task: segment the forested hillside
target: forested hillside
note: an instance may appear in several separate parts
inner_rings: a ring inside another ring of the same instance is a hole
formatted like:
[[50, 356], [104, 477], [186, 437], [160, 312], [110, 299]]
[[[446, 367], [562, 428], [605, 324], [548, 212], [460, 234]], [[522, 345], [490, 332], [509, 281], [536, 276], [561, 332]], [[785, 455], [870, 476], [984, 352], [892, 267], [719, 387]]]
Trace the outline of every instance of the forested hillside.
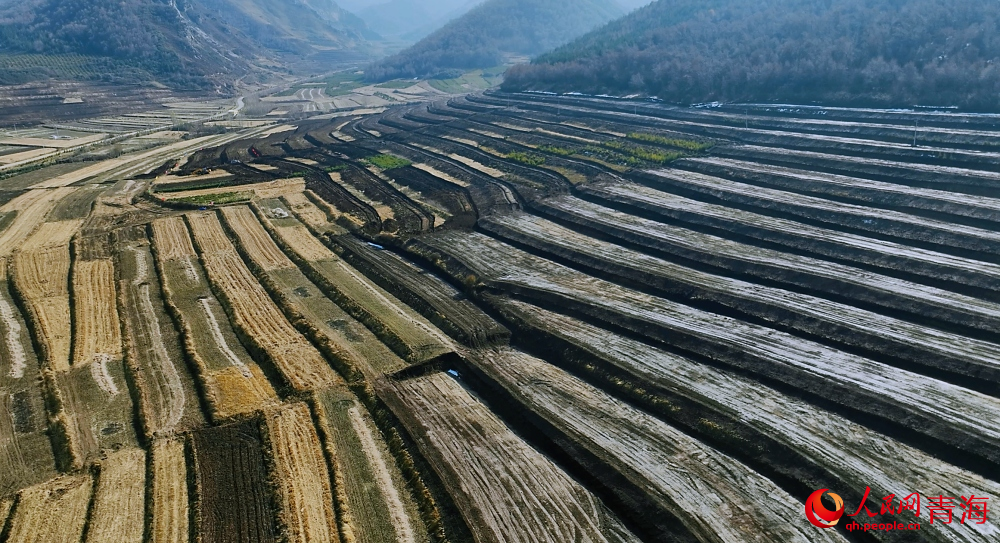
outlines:
[[888, 106], [936, 105], [988, 110], [1000, 109], [1000, 35], [996, 32], [1000, 16], [1000, 3], [993, 0], [944, 1], [938, 0], [780, 0], [753, 2], [730, 0], [660, 0], [525, 65], [509, 70], [503, 87], [508, 90], [546, 90], [594, 93], [641, 93], [680, 103], [720, 101], [785, 101]]
[[[0, 3], [0, 56], [33, 54], [31, 66], [23, 71], [0, 74], [0, 83], [14, 83], [47, 77], [63, 77], [60, 66], [72, 63], [96, 63], [113, 68], [102, 71], [112, 78], [127, 78], [129, 83], [141, 79], [156, 79], [179, 87], [205, 87], [250, 71], [260, 60], [273, 61], [285, 56], [304, 56], [316, 51], [316, 47], [350, 49], [362, 42], [370, 32], [360, 19], [340, 9], [333, 0], [305, 0], [294, 2], [279, 2], [271, 0], [132, 0], [117, 2], [98, 0], [30, 0]], [[70, 58], [67, 62], [39, 62], [38, 57]]]
[[610, 0], [488, 0], [403, 52], [373, 65], [366, 72], [370, 80], [385, 80], [394, 78], [434, 76], [451, 71], [490, 67], [501, 64], [508, 55], [533, 56], [569, 41], [621, 14], [621, 9]]

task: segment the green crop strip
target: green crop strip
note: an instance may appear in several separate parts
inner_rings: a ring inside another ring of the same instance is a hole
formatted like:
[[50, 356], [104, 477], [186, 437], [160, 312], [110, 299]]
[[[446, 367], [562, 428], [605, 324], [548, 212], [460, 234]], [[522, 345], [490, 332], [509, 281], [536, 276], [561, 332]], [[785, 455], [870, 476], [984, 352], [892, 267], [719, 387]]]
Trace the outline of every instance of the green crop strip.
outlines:
[[367, 163], [375, 166], [383, 170], [388, 170], [405, 167], [413, 164], [410, 161], [390, 154], [379, 154], [363, 159], [363, 161]]

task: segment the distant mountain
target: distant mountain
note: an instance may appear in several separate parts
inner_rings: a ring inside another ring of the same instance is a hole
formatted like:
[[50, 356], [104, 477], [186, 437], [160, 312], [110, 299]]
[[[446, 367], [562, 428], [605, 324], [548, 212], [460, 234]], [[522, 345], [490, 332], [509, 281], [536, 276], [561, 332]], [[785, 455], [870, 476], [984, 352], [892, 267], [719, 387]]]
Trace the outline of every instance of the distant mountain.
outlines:
[[384, 80], [402, 77], [418, 77], [433, 76], [450, 71], [491, 67], [501, 64], [510, 56], [533, 56], [569, 41], [622, 14], [621, 8], [611, 0], [487, 0], [458, 19], [454, 20], [408, 49], [369, 67], [365, 75], [371, 80]]
[[356, 13], [376, 32], [386, 38], [412, 43], [428, 35], [453, 19], [464, 14], [483, 0], [442, 0], [431, 2], [420, 0], [374, 0], [374, 3], [367, 3], [357, 8]]
[[388, 38], [400, 36], [416, 27], [430, 23], [435, 17], [424, 3], [417, 0], [391, 0], [384, 3], [374, 5], [358, 11], [358, 16], [363, 20], [373, 29], [381, 35]]
[[[341, 9], [333, 0], [126, 0], [28, 0], [16, 3], [0, 0], [0, 55], [29, 55], [33, 66], [46, 57], [79, 59], [121, 66], [120, 70], [101, 73], [105, 77], [124, 77], [130, 80], [153, 79], [181, 88], [214, 86], [265, 66], [277, 68], [285, 61], [294, 61], [320, 51], [355, 49], [373, 34], [359, 18]], [[46, 74], [59, 78], [60, 63], [54, 61], [41, 72], [0, 73], [0, 82], [9, 83]]]
[[660, 0], [523, 66], [514, 67], [505, 74], [504, 90], [538, 90], [620, 94], [639, 93], [678, 103], [724, 101], [795, 102], [883, 106], [939, 105], [995, 111], [999, 109], [1000, 77], [1000, 3], [994, 0], [772, 0], [764, 3], [739, 0]]

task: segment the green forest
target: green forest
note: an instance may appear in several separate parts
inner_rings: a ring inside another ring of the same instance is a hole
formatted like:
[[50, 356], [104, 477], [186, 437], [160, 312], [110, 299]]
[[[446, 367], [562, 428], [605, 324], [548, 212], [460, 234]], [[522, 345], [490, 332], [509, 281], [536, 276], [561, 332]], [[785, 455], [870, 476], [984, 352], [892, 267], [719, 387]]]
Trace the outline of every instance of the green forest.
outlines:
[[489, 0], [399, 54], [376, 63], [366, 69], [366, 77], [372, 81], [383, 81], [398, 78], [427, 77], [454, 78], [463, 71], [500, 65], [510, 55], [533, 56], [563, 44], [621, 15], [621, 9], [610, 0]]
[[619, 94], [638, 93], [676, 103], [688, 104], [713, 101], [818, 102], [830, 105], [885, 106], [934, 105], [990, 111], [999, 110], [1000, 84], [1000, 4], [994, 0], [969, 0], [958, 2], [939, 0], [776, 0], [765, 3], [730, 0], [660, 0], [534, 60], [530, 65], [516, 66], [507, 72], [503, 89], [511, 91], [535, 90]]
[[[22, 67], [0, 73], [0, 83], [15, 83], [49, 77], [78, 79], [83, 74], [118, 83], [127, 83], [157, 80], [182, 88], [213, 88], [218, 85], [220, 73], [230, 78], [250, 72], [258, 59], [309, 55], [314, 45], [349, 48], [364, 40], [369, 31], [362, 21], [342, 10], [331, 0], [302, 0], [286, 3], [276, 3], [269, 0], [134, 0], [115, 2], [100, 0], [28, 0], [24, 2], [0, 2], [0, 65]], [[53, 62], [39, 62], [44, 57]]]

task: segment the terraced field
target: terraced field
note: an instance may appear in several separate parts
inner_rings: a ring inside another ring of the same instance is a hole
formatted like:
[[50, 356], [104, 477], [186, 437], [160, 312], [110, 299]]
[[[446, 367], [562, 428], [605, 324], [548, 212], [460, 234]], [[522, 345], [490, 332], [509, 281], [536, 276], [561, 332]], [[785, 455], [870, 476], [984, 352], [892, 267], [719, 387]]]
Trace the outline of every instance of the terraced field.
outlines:
[[[315, 119], [178, 142], [78, 167], [49, 166], [0, 183], [0, 541], [480, 543], [521, 542], [991, 542], [1000, 537], [990, 501], [985, 521], [960, 504], [970, 497], [1000, 499], [1000, 164], [992, 119], [969, 114], [754, 106], [699, 109], [582, 97], [486, 93], [332, 119]], [[805, 498], [822, 488], [842, 496], [847, 514], [832, 530], [814, 527], [802, 512]], [[854, 521], [921, 525], [915, 530], [850, 531]], [[930, 518], [931, 500], [953, 498], [952, 523]], [[916, 493], [923, 510], [900, 507]]]

